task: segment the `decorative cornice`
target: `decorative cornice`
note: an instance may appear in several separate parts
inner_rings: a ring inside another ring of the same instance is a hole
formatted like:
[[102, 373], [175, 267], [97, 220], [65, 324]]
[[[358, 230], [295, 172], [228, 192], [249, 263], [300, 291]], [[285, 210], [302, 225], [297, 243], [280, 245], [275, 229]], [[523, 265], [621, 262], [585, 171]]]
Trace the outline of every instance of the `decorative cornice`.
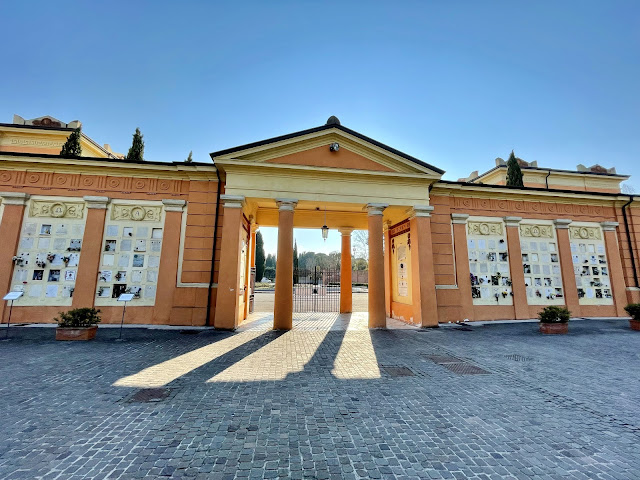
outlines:
[[31, 199], [29, 216], [34, 217], [63, 218], [73, 218], [80, 219], [84, 217], [84, 210], [85, 204], [81, 202], [72, 202], [52, 200], [38, 200]]
[[553, 238], [553, 226], [546, 224], [520, 224], [520, 236], [524, 237], [545, 238]]
[[96, 196], [84, 196], [83, 198], [87, 205], [87, 209], [106, 209], [110, 201], [110, 197]]
[[452, 213], [451, 215], [452, 223], [455, 224], [466, 224], [468, 220], [469, 216], [469, 214]]
[[182, 212], [187, 202], [183, 200], [171, 199], [161, 199], [164, 206], [164, 210], [167, 212]]
[[522, 217], [510, 216], [504, 217], [505, 226], [510, 227], [518, 227], [518, 226], [522, 220]]
[[502, 236], [504, 234], [503, 223], [480, 221], [468, 221], [468, 233], [475, 235], [498, 235]]
[[602, 238], [600, 226], [570, 226], [569, 231], [570, 239], [596, 240], [600, 240]]
[[389, 206], [388, 204], [378, 203], [369, 203], [362, 209], [367, 212], [369, 216], [376, 215], [383, 215], [383, 211]]
[[26, 193], [8, 192], [0, 192], [0, 196], [2, 199], [2, 204], [7, 205], [15, 205], [24, 206], [31, 195]]
[[601, 222], [602, 230], [605, 231], [615, 231], [619, 224], [618, 222], [606, 221], [605, 222]]
[[298, 200], [296, 199], [289, 199], [284, 198], [280, 199], [275, 199], [276, 204], [278, 207], [279, 211], [294, 211], [295, 207], [297, 206]]
[[417, 205], [407, 210], [407, 213], [410, 219], [417, 217], [430, 217], [431, 213], [434, 209], [434, 206], [421, 205]]
[[243, 208], [245, 201], [245, 197], [240, 195], [231, 195], [223, 194], [219, 196], [224, 208]]
[[572, 223], [572, 219], [555, 219], [554, 222], [556, 229], [569, 229], [569, 225]]

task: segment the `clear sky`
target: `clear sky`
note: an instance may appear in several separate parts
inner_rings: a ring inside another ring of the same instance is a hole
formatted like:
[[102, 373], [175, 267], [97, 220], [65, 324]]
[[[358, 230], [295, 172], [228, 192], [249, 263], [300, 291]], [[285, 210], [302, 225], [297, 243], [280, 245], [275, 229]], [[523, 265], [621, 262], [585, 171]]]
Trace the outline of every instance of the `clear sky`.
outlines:
[[538, 160], [540, 166], [574, 169], [577, 164], [615, 166], [619, 173], [633, 174], [631, 185], [640, 193], [640, 1], [591, 0], [518, 2], [510, 1], [275, 1], [263, 2], [114, 2], [2, 2], [3, 59], [0, 80], [0, 122], [10, 122], [14, 113], [29, 118], [48, 114], [65, 121], [82, 120], [85, 133], [100, 143], [110, 143], [115, 150], [126, 153], [136, 126], [144, 133], [146, 159], [161, 161], [184, 160], [192, 149], [195, 161], [209, 161], [209, 152], [324, 124], [329, 115], [337, 115], [344, 125], [448, 171], [443, 178], [454, 180], [493, 167], [496, 156], [506, 158], [512, 149], [526, 161]]

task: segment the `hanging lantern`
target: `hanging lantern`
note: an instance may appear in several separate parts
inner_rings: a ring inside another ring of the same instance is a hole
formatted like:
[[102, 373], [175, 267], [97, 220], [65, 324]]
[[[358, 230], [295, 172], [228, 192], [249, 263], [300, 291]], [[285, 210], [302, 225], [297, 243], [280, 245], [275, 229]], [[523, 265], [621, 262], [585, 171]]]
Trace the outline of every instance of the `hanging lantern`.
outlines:
[[324, 241], [326, 241], [328, 237], [329, 229], [327, 225], [326, 224], [326, 206], [325, 208], [325, 213], [324, 224], [321, 229], [322, 237]]

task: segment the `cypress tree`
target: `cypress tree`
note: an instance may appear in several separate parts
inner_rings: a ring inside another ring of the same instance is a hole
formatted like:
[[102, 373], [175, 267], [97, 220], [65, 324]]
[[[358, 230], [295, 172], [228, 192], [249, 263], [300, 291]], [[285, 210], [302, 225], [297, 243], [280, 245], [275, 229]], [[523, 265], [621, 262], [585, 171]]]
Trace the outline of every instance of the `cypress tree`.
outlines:
[[143, 136], [141, 133], [139, 128], [137, 128], [133, 136], [133, 140], [132, 145], [129, 150], [125, 158], [126, 161], [131, 162], [140, 162], [144, 161], [143, 154], [144, 156], [144, 145]]
[[520, 167], [518, 163], [513, 150], [512, 151], [507, 162], [507, 169], [506, 186], [514, 186], [523, 187], [523, 175]]
[[297, 241], [294, 240], [293, 258], [294, 280], [294, 284], [298, 284], [298, 269], [299, 261], [297, 245]]
[[81, 156], [82, 152], [80, 141], [81, 139], [81, 128], [77, 128], [70, 134], [65, 143], [62, 147], [60, 154], [62, 156], [73, 157], [77, 157]]
[[192, 151], [191, 150], [186, 160], [184, 161], [187, 163], [192, 163], [193, 161], [192, 155]]
[[256, 281], [260, 282], [264, 276], [265, 264], [265, 255], [264, 244], [262, 236], [260, 230], [256, 234], [256, 251], [255, 255], [256, 271]]

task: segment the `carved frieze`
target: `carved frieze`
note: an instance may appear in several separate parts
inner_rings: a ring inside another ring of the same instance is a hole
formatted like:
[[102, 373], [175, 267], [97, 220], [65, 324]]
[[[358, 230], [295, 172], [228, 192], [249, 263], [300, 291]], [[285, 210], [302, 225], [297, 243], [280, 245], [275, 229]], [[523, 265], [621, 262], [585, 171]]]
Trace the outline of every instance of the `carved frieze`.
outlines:
[[572, 239], [597, 240], [602, 239], [601, 228], [599, 227], [574, 226], [569, 227], [570, 238]]
[[153, 221], [155, 222], [160, 221], [162, 208], [161, 206], [151, 206], [129, 205], [113, 204], [111, 212], [111, 220]]
[[81, 203], [56, 201], [48, 201], [34, 200], [31, 202], [30, 213], [30, 217], [73, 218], [81, 219], [84, 215], [85, 204]]
[[468, 221], [468, 234], [473, 235], [503, 235], [504, 231], [503, 224], [501, 223], [488, 222]]
[[472, 197], [455, 197], [453, 201], [453, 205], [457, 212], [466, 213], [473, 215], [490, 215], [490, 212], [500, 212], [504, 215], [517, 215], [527, 218], [526, 213], [543, 214], [553, 215], [553, 219], [561, 215], [567, 215], [577, 221], [579, 217], [590, 217], [583, 221], [596, 221], [592, 218], [604, 219], [608, 212], [602, 205], [584, 205], [558, 202], [528, 201], [516, 200], [476, 198]]
[[520, 236], [524, 237], [547, 238], [553, 238], [553, 230], [551, 225], [542, 225], [538, 224], [534, 225], [528, 224], [520, 224]]

